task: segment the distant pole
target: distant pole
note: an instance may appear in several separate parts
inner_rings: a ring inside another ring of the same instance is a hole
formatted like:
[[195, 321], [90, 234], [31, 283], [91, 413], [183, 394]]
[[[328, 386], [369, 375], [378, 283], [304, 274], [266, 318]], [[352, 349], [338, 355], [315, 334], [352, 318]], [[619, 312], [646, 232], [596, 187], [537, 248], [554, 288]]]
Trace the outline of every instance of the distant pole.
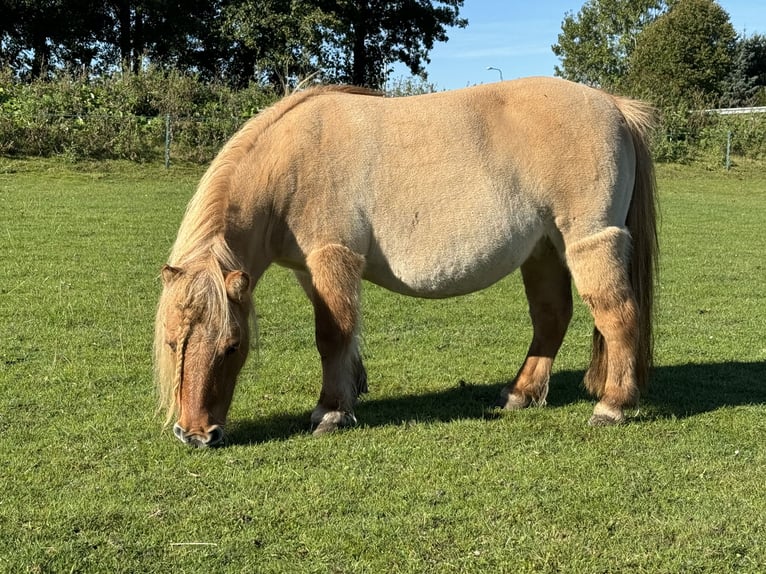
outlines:
[[726, 170], [729, 171], [731, 166], [731, 158], [730, 154], [731, 150], [731, 146], [732, 132], [728, 130], [727, 135], [726, 158]]
[[166, 114], [165, 121], [165, 168], [169, 170], [170, 162], [170, 154], [171, 132], [171, 119], [170, 114]]
[[488, 65], [487, 70], [494, 70], [498, 72], [500, 77], [500, 81], [503, 81], [503, 73], [501, 69], [496, 67], [490, 66], [489, 67]]

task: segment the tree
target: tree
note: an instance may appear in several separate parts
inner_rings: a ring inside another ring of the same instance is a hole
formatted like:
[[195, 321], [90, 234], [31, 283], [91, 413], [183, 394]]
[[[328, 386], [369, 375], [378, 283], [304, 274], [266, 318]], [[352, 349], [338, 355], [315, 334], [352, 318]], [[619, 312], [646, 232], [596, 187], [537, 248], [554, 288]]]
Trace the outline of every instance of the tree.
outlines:
[[56, 66], [71, 67], [88, 66], [98, 52], [97, 41], [97, 31], [102, 29], [106, 19], [100, 2], [96, 0], [1, 0], [0, 11], [4, 16], [0, 28], [0, 47], [2, 51], [0, 63], [11, 66], [19, 75], [37, 78], [46, 75], [50, 69]]
[[749, 37], [742, 38], [737, 41], [733, 61], [732, 71], [724, 82], [723, 95], [721, 105], [725, 107], [734, 107], [766, 104], [766, 36], [756, 34]]
[[649, 99], [661, 107], [716, 105], [723, 92], [726, 78], [730, 75], [733, 65], [736, 35], [727, 13], [713, 0], [678, 0], [667, 13], [645, 28], [637, 38], [637, 44], [630, 58], [628, 81], [633, 93]]
[[332, 15], [322, 10], [317, 2], [305, 2], [290, 0], [234, 0], [223, 8], [220, 24], [221, 46], [225, 46], [220, 55], [220, 62], [223, 72], [232, 83], [241, 85], [253, 80], [276, 86], [286, 87], [292, 82], [316, 74], [326, 62], [333, 29], [337, 26]]
[[164, 65], [174, 65], [183, 60], [185, 65], [192, 65], [182, 58], [191, 54], [199, 36], [207, 30], [205, 23], [212, 21], [215, 15], [215, 2], [211, 0], [75, 0], [0, 0], [0, 8], [4, 17], [0, 27], [0, 63], [11, 66], [19, 75], [37, 78], [57, 69], [86, 69], [92, 73], [98, 69], [123, 66], [137, 73], [146, 57]]
[[21, 77], [37, 78], [59, 69], [86, 69], [90, 74], [121, 67], [137, 72], [147, 59], [161, 66], [186, 69], [207, 68], [206, 56], [216, 53], [219, 37], [211, 37], [221, 0], [67, 0], [0, 0], [0, 64], [9, 66]]
[[635, 46], [636, 38], [640, 32], [666, 9], [667, 3], [663, 0], [588, 0], [576, 15], [567, 12], [561, 26], [562, 31], [558, 36], [558, 43], [552, 46], [553, 53], [561, 59], [561, 67], [555, 66], [555, 75], [605, 89], [615, 90], [619, 88], [626, 74], [629, 58]]
[[210, 67], [206, 57], [217, 53], [214, 48], [220, 38], [214, 34], [220, 1], [212, 0], [111, 0], [106, 3], [109, 20], [102, 36], [111, 49], [110, 60], [116, 60], [125, 69], [137, 74], [146, 59], [159, 66], [184, 70]]
[[405, 63], [413, 74], [425, 78], [425, 64], [430, 62], [428, 55], [436, 41], [448, 41], [447, 28], [453, 26], [464, 27], [468, 22], [458, 16], [464, 0], [404, 0], [396, 3], [383, 0], [342, 0], [329, 3], [329, 10], [335, 17], [340, 27], [335, 31], [338, 36], [342, 55], [341, 64], [337, 69], [337, 80], [349, 82], [356, 85], [381, 88], [389, 72], [389, 65], [395, 61]]
[[463, 0], [239, 0], [0, 0], [0, 63], [11, 65], [18, 75], [39, 76], [47, 69], [87, 68], [88, 73], [119, 69], [136, 73], [148, 62], [160, 67], [198, 74], [205, 79], [225, 79], [236, 87], [254, 80], [275, 86], [285, 86], [321, 72], [324, 81], [347, 82], [377, 88], [384, 83], [393, 62], [402, 61], [415, 74], [425, 77], [425, 65], [435, 42], [446, 41], [449, 26], [466, 26], [466, 21], [458, 16]]
[[[273, 83], [287, 83], [321, 71], [324, 80], [378, 88], [382, 86], [393, 62], [400, 61], [407, 65], [414, 74], [424, 75], [429, 53], [436, 41], [447, 41], [447, 27], [467, 25], [458, 15], [464, 0], [402, 0], [395, 2], [380, 0], [318, 0], [311, 2], [292, 0], [234, 0], [224, 11], [224, 36], [243, 50], [234, 59], [245, 57], [258, 77]], [[232, 62], [235, 68], [242, 68], [240, 63]]]

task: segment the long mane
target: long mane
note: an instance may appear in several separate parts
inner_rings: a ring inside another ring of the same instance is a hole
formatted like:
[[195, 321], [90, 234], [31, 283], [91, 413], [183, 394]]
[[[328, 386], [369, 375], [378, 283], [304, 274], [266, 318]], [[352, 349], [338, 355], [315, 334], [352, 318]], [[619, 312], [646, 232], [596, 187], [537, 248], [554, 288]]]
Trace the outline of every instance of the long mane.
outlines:
[[[185, 292], [165, 287], [161, 296], [156, 316], [154, 346], [154, 375], [159, 397], [159, 408], [167, 413], [166, 424], [172, 419], [176, 409], [175, 399], [179, 362], [166, 345], [164, 319], [171, 306], [182, 306], [190, 312], [217, 326], [217, 332], [224, 333], [234, 319], [228, 302], [223, 273], [244, 268], [243, 262], [225, 241], [226, 220], [231, 179], [238, 165], [244, 160], [266, 130], [299, 105], [309, 100], [327, 93], [347, 93], [371, 95], [377, 94], [367, 89], [352, 87], [332, 87], [326, 86], [295, 93], [283, 99], [249, 120], [222, 148], [204, 175], [188, 205], [168, 259], [168, 265], [182, 270], [186, 278], [183, 282]], [[252, 303], [250, 309], [251, 324], [255, 325]], [[241, 325], [241, 329], [248, 329], [248, 325]]]
[[344, 93], [374, 95], [378, 93], [364, 88], [349, 86], [323, 86], [295, 93], [283, 99], [247, 121], [244, 125], [224, 146], [213, 161], [198, 185], [197, 191], [189, 203], [169, 259], [169, 265], [183, 267], [188, 263], [210, 254], [212, 248], [214, 254], [225, 261], [230, 254], [218, 251], [222, 246], [215, 245], [215, 238], [224, 232], [226, 224], [225, 217], [228, 201], [231, 176], [234, 171], [256, 144], [264, 132], [292, 110], [308, 100], [330, 93]]

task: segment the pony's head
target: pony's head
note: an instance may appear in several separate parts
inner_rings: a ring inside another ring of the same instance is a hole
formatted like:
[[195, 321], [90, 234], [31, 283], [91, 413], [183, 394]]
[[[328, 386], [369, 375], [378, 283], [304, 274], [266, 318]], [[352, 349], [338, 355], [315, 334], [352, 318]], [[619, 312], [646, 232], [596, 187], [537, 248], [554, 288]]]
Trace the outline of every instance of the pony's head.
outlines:
[[160, 407], [166, 411], [166, 425], [178, 416], [173, 428], [175, 436], [185, 443], [198, 447], [214, 446], [222, 442], [227, 414], [232, 400], [236, 378], [246, 359], [249, 347], [248, 317], [252, 311], [250, 277], [243, 271], [223, 271], [219, 265], [208, 265], [181, 267], [164, 266], [162, 270], [163, 291], [156, 316], [154, 351], [155, 357], [155, 375], [160, 396]]

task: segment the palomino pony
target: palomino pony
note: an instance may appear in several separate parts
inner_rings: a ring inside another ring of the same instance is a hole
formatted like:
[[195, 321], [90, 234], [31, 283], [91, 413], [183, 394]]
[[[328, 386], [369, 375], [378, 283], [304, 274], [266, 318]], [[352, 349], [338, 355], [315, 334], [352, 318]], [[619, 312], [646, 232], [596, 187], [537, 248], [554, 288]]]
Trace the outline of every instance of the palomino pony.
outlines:
[[400, 294], [428, 298], [452, 297], [485, 288], [521, 267], [534, 332], [528, 353], [515, 379], [502, 391], [498, 405], [511, 410], [545, 403], [552, 365], [572, 315], [572, 280], [595, 320], [592, 356], [584, 385], [598, 400], [589, 424], [600, 425], [623, 422], [625, 408], [634, 405], [647, 382], [652, 354], [652, 296], [657, 243], [654, 175], [646, 140], [652, 113], [646, 105], [559, 79], [531, 78], [427, 95], [388, 99], [354, 87], [323, 87], [292, 94], [251, 120], [224, 146], [202, 179], [188, 207], [167, 265], [162, 269], [163, 289], [156, 318], [155, 369], [162, 404], [179, 440], [198, 447], [220, 444], [237, 377], [248, 355], [253, 288], [271, 262], [292, 268], [314, 307], [317, 347], [322, 363], [322, 388], [311, 418], [317, 434], [355, 423], [353, 411], [358, 394], [366, 390], [366, 374], [359, 351], [360, 289], [363, 278]]

